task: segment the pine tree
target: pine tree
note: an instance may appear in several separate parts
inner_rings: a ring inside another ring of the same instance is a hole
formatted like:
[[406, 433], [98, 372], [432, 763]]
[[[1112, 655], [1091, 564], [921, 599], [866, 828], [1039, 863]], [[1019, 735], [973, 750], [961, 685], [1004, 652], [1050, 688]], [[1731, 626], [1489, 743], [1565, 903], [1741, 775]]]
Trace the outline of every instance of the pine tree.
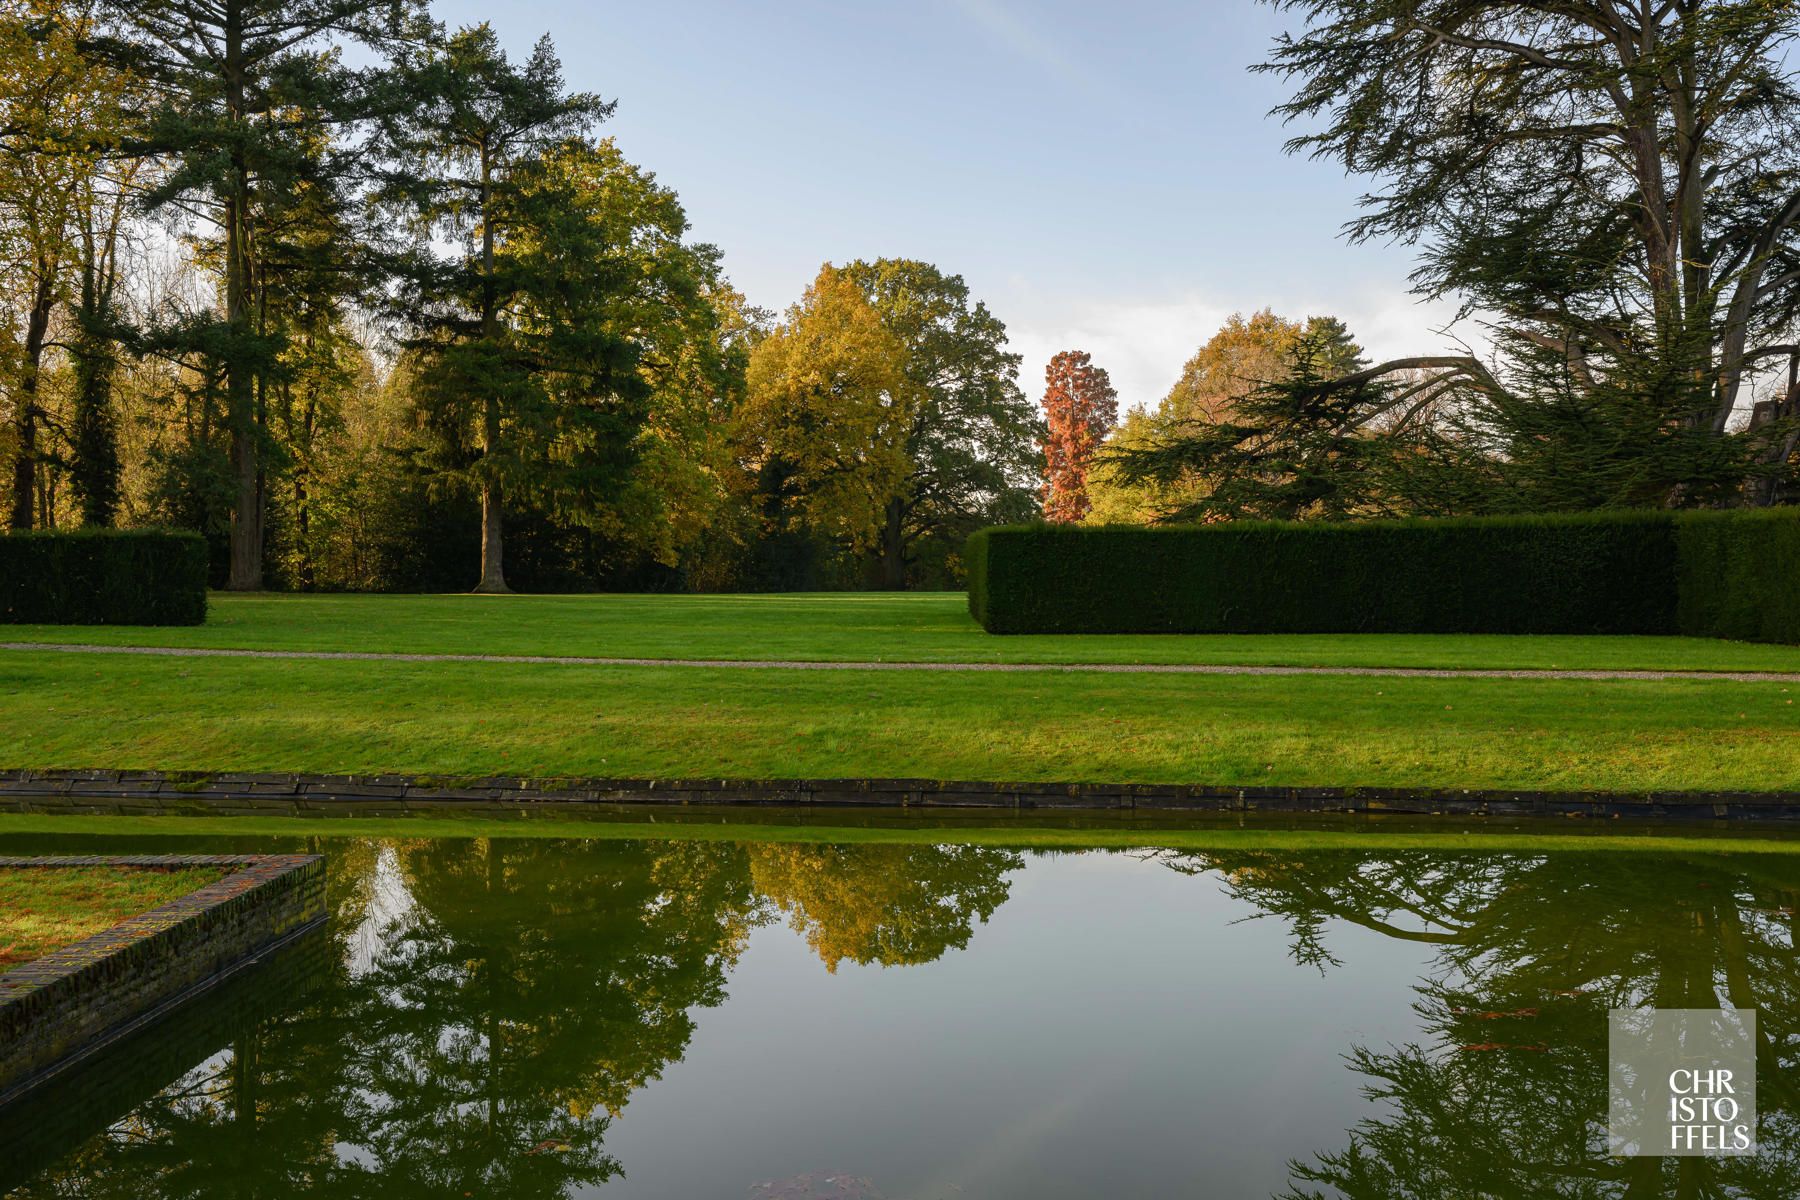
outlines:
[[[543, 298], [550, 280], [531, 271], [571, 269], [570, 260], [539, 261], [510, 253], [508, 240], [531, 229], [550, 234], [555, 223], [554, 198], [522, 186], [534, 163], [606, 117], [613, 107], [593, 95], [567, 92], [551, 40], [541, 39], [524, 65], [511, 64], [491, 29], [484, 24], [431, 38], [404, 60], [396, 79], [411, 103], [390, 116], [384, 127], [385, 148], [392, 162], [382, 199], [409, 218], [417, 242], [410, 264], [404, 315], [412, 329], [407, 345], [418, 366], [418, 396], [444, 473], [472, 484], [482, 502], [480, 592], [505, 592], [502, 518], [507, 492], [530, 487], [541, 457], [521, 452], [522, 444], [548, 436], [559, 402], [543, 352], [565, 356], [576, 347], [550, 332], [529, 346], [521, 306], [535, 287]], [[446, 261], [429, 247], [433, 237], [454, 241], [459, 253]], [[606, 346], [596, 362], [610, 369], [617, 347]]]
[[264, 511], [263, 453], [268, 434], [258, 394], [281, 350], [281, 336], [258, 318], [257, 295], [271, 201], [294, 187], [318, 137], [341, 137], [370, 114], [379, 68], [354, 70], [344, 66], [335, 50], [348, 38], [384, 50], [403, 32], [416, 32], [420, 18], [413, 0], [108, 0], [115, 35], [97, 44], [99, 54], [144, 79], [157, 99], [143, 115], [145, 130], [136, 150], [168, 159], [174, 167], [145, 198], [151, 210], [170, 208], [198, 217], [215, 228], [224, 307], [217, 322], [189, 329], [190, 346], [217, 358], [223, 376], [234, 479], [228, 587], [249, 591], [263, 586]]

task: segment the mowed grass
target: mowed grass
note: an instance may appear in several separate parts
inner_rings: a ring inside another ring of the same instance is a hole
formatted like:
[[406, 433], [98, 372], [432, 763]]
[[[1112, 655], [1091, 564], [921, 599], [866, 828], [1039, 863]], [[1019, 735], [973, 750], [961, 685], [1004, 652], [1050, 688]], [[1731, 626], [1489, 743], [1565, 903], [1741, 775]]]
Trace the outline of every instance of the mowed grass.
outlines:
[[1261, 814], [1164, 825], [1123, 814], [1095, 814], [1078, 823], [1062, 824], [1055, 817], [976, 815], [963, 822], [943, 823], [932, 813], [903, 823], [867, 823], [867, 813], [736, 812], [660, 813], [655, 821], [620, 817], [518, 819], [468, 815], [367, 818], [236, 815], [224, 817], [0, 813], [0, 848], [16, 844], [22, 853], [89, 853], [96, 846], [138, 853], [331, 853], [352, 839], [636, 840], [851, 845], [976, 845], [1029, 850], [1132, 850], [1392, 852], [1423, 850], [1452, 854], [1628, 853], [1800, 855], [1800, 836], [1782, 828], [1722, 828], [1557, 820], [1507, 822], [1449, 816], [1415, 820], [1372, 815], [1346, 820]]
[[0, 641], [125, 644], [232, 648], [753, 660], [1108, 663], [1562, 669], [1741, 670], [1800, 672], [1800, 647], [1650, 637], [1406, 635], [988, 635], [969, 617], [962, 594], [865, 593], [816, 595], [393, 596], [214, 594], [207, 624], [188, 628], [32, 626], [0, 627]]
[[0, 868], [0, 971], [29, 962], [59, 948], [102, 931], [126, 919], [172, 901], [222, 877], [219, 868], [162, 869], [96, 866], [59, 868]]
[[1615, 681], [864, 672], [545, 665], [111, 657], [0, 651], [0, 766], [232, 771], [397, 772], [433, 775], [798, 778], [889, 777], [1015, 781], [1089, 781], [1589, 790], [1800, 789], [1800, 685], [1697, 680]]

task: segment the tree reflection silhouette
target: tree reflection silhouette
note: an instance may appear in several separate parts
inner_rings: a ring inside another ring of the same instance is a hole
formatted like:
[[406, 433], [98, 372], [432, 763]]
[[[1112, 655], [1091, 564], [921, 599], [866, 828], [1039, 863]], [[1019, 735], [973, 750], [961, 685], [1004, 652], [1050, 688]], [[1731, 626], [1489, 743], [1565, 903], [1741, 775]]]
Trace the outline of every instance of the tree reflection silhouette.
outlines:
[[[1327, 971], [1339, 962], [1329, 942], [1333, 920], [1434, 947], [1435, 967], [1416, 988], [1420, 1040], [1386, 1048], [1352, 1047], [1347, 1060], [1381, 1110], [1349, 1130], [1349, 1146], [1292, 1165], [1289, 1198], [1590, 1197], [1782, 1197], [1800, 1194], [1800, 1113], [1795, 1090], [1800, 1018], [1800, 958], [1795, 949], [1795, 913], [1800, 904], [1800, 867], [1789, 857], [1630, 854], [1470, 855], [1259, 852], [1168, 856], [1176, 870], [1219, 872], [1229, 892], [1289, 926], [1295, 959]], [[1611, 1158], [1607, 1153], [1607, 1010], [1649, 1004], [1664, 1008], [1725, 1006], [1758, 1009], [1759, 1154], [1744, 1158]]]
[[1022, 864], [1013, 853], [960, 847], [752, 847], [721, 843], [486, 839], [330, 843], [327, 859], [335, 944], [309, 994], [276, 1019], [237, 1024], [221, 1011], [216, 1052], [14, 1194], [18, 1197], [284, 1197], [308, 1194], [361, 1198], [562, 1197], [622, 1172], [603, 1145], [608, 1126], [635, 1093], [683, 1056], [695, 1030], [695, 1013], [724, 1001], [727, 977], [755, 927], [785, 912], [826, 962], [920, 963], [961, 945], [1007, 896], [1006, 872]]
[[682, 1054], [694, 1028], [688, 1009], [716, 1004], [756, 913], [742, 848], [708, 843], [494, 841], [393, 842], [375, 853], [334, 854], [329, 861], [343, 953], [329, 969], [335, 976], [295, 1010], [259, 1028], [232, 1032], [227, 1047], [17, 1195], [287, 1197], [301, 1192], [350, 1197], [556, 1197], [616, 1175], [620, 1167], [602, 1148], [607, 1123], [632, 1093]]

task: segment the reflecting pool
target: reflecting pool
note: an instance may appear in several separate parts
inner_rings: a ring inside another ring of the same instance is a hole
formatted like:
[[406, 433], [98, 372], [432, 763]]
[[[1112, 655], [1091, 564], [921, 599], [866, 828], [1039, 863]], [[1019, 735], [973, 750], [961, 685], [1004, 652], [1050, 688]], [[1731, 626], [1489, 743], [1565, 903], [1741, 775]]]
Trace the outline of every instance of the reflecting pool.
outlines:
[[[0, 1193], [22, 1197], [605, 1197], [609, 1200], [1049, 1200], [1066, 1197], [1782, 1197], [1800, 1194], [1800, 957], [1794, 950], [1800, 855], [1686, 852], [1016, 851], [969, 845], [514, 839], [159, 839], [155, 849], [316, 849], [330, 856], [330, 926], [0, 1117]], [[1751, 1159], [1615, 1159], [1605, 1155], [1607, 1009], [1641, 1005], [1758, 1008], [1761, 1152]], [[93, 850], [91, 840], [9, 837], [0, 849]], [[149, 844], [108, 837], [108, 851]]]

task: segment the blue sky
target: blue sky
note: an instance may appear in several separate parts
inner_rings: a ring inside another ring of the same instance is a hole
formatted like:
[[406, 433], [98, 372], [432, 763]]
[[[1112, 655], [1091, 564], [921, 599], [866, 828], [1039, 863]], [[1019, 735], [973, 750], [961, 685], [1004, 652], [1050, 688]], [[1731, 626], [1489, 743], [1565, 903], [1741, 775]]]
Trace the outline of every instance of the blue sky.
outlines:
[[1371, 352], [1382, 356], [1441, 349], [1448, 309], [1419, 307], [1407, 293], [1408, 247], [1348, 245], [1338, 234], [1362, 189], [1332, 164], [1284, 156], [1282, 123], [1264, 115], [1284, 95], [1279, 79], [1247, 73], [1290, 17], [1246, 0], [1088, 0], [512, 0], [504, 5], [438, 0], [434, 11], [454, 25], [487, 19], [518, 56], [546, 31], [555, 39], [570, 85], [619, 102], [605, 133], [683, 197], [697, 238], [719, 245], [730, 278], [757, 303], [778, 310], [794, 301], [822, 262], [885, 256], [921, 257], [962, 276], [1008, 326], [1028, 394], [1040, 393], [1043, 364], [1058, 349], [1088, 349], [1112, 374], [1124, 405], [1156, 402], [1175, 379], [1184, 360], [1232, 312], [1270, 306], [1288, 316], [1330, 312], [1344, 318]]

